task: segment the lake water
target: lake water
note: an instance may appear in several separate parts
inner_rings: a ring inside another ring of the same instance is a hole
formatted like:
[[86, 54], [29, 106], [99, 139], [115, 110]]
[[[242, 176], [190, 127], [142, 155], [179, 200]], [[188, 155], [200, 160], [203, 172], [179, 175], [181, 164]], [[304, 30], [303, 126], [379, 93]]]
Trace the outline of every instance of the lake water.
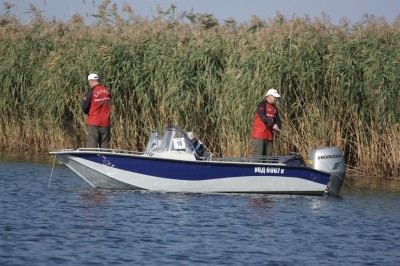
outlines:
[[0, 211], [0, 265], [236, 265], [400, 265], [400, 194], [399, 190], [344, 187], [340, 198], [296, 196], [228, 194], [194, 194], [99, 190], [91, 188], [82, 180], [65, 167], [57, 165], [54, 170], [50, 186], [48, 187], [53, 160], [33, 157], [10, 156], [0, 152]]

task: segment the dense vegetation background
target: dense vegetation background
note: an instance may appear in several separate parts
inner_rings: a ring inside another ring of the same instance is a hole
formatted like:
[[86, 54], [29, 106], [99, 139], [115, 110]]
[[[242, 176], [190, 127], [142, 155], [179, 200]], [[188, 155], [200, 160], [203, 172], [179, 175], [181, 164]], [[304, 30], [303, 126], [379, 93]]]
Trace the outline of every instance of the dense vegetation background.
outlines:
[[238, 25], [233, 19], [219, 22], [212, 15], [187, 12], [176, 14], [174, 5], [167, 11], [159, 10], [160, 16], [151, 20], [135, 16], [128, 5], [124, 6], [123, 15], [119, 15], [116, 6], [110, 6], [106, 0], [98, 9], [98, 23], [86, 26], [83, 18], [78, 15], [73, 16], [69, 22], [46, 20], [31, 4], [32, 20], [28, 25], [20, 23], [12, 13], [12, 5], [5, 3], [5, 12], [0, 18], [0, 85], [1, 89], [0, 112], [0, 150], [15, 150], [46, 151], [59, 148], [74, 148], [84, 146], [85, 117], [80, 108], [82, 98], [87, 89], [87, 75], [92, 72], [99, 73], [103, 84], [111, 89], [113, 99], [112, 126], [112, 147], [122, 149], [143, 149], [150, 131], [172, 125], [196, 132], [210, 150], [217, 156], [247, 156], [251, 154], [251, 131], [256, 105], [270, 87], [275, 87], [283, 96], [278, 104], [283, 122], [283, 133], [276, 138], [274, 153], [279, 154], [298, 152], [306, 157], [310, 150], [318, 146], [337, 146], [343, 149], [350, 173], [386, 176], [400, 176], [400, 18], [390, 25], [384, 20], [366, 16], [362, 21], [351, 25], [344, 20], [340, 25], [332, 25], [327, 18], [321, 19], [297, 18], [287, 19], [280, 15], [268, 21], [255, 17], [250, 21]]

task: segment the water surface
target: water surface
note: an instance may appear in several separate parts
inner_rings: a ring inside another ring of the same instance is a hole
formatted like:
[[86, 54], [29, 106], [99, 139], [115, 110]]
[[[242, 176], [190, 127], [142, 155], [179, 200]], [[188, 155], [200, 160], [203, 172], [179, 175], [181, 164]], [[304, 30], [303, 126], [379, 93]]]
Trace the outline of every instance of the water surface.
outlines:
[[2, 155], [0, 161], [0, 180], [1, 184], [0, 205], [1, 212], [0, 227], [0, 265], [132, 265], [136, 264], [155, 265], [393, 265], [400, 265], [398, 246], [400, 242], [400, 192], [395, 190], [345, 187], [340, 198], [274, 195], [163, 193], [149, 192], [93, 189], [64, 166], [56, 165], [49, 188], [49, 179], [52, 167], [52, 160], [48, 158], [16, 157]]

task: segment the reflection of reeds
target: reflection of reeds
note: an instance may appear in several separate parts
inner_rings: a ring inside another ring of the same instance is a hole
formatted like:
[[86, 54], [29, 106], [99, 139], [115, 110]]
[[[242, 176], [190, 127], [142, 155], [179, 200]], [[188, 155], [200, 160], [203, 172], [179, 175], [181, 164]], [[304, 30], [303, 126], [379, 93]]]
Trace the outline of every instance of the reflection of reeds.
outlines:
[[113, 134], [112, 147], [127, 149], [143, 149], [150, 130], [173, 124], [195, 132], [216, 155], [233, 156], [245, 156], [250, 154], [251, 144], [250, 134], [256, 105], [268, 88], [274, 85], [284, 96], [278, 103], [283, 121], [283, 132], [276, 142], [275, 152], [284, 154], [294, 151], [305, 156], [313, 147], [331, 145], [343, 148], [349, 165], [377, 175], [399, 175], [400, 154], [399, 73], [400, 30], [398, 21], [390, 26], [384, 21], [368, 18], [349, 29], [345, 21], [338, 27], [325, 20], [302, 18], [285, 19], [279, 14], [269, 23], [254, 17], [250, 22], [236, 25], [233, 19], [220, 26], [211, 15], [184, 13], [178, 16], [173, 9], [164, 12], [160, 10], [160, 17], [150, 21], [133, 16], [129, 8], [124, 6], [129, 18], [119, 17], [115, 6], [108, 10], [107, 4], [100, 7], [97, 25], [85, 26], [81, 17], [76, 15], [67, 23], [44, 20], [37, 11], [30, 25], [23, 25], [8, 12], [1, 17], [0, 32], [2, 37], [0, 41], [0, 83], [2, 88], [0, 102], [0, 147], [4, 150], [45, 150], [64, 147], [78, 147], [84, 145], [85, 118], [80, 109], [81, 98], [87, 89], [86, 77], [91, 71], [101, 74], [103, 84], [111, 88], [113, 98], [112, 129]]

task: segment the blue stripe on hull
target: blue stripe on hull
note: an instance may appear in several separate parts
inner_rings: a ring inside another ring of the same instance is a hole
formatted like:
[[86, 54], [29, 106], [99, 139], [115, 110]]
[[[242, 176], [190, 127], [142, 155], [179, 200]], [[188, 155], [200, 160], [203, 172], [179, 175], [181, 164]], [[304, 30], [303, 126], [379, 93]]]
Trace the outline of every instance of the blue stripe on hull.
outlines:
[[230, 177], [251, 176], [279, 176], [299, 178], [326, 185], [329, 181], [331, 175], [306, 167], [282, 166], [254, 164], [231, 164], [219, 162], [195, 161], [186, 161], [172, 160], [141, 156], [130, 156], [107, 154], [92, 154], [74, 153], [70, 155], [94, 162], [127, 171], [152, 176], [171, 179], [196, 181], [197, 180], [205, 180]]

